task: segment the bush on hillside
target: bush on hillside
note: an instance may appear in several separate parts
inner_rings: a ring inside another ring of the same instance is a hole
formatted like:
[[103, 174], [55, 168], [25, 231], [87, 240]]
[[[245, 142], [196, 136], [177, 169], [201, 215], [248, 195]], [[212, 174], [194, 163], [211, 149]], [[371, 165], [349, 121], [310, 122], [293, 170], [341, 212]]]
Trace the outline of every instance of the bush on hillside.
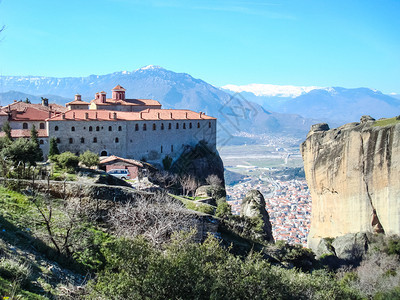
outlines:
[[89, 150], [88, 150], [79, 156], [79, 161], [88, 168], [96, 166], [100, 163], [99, 156], [95, 153], [94, 153]]

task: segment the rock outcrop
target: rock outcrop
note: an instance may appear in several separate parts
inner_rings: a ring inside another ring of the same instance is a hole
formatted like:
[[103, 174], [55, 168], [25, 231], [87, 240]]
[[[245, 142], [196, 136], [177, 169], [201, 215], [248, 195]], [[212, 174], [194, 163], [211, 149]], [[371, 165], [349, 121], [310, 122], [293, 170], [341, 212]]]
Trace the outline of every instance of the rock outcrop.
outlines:
[[247, 193], [245, 198], [242, 200], [241, 209], [241, 216], [246, 217], [253, 221], [254, 225], [253, 232], [256, 238], [271, 242], [274, 241], [272, 233], [272, 226], [270, 222], [268, 213], [266, 210], [266, 205], [265, 200], [262, 194], [257, 190], [252, 190]]
[[366, 232], [383, 232], [387, 234], [400, 234], [400, 123], [384, 126], [376, 126], [374, 119], [368, 116], [362, 116], [360, 123], [352, 123], [330, 130], [326, 124], [314, 125], [301, 146], [306, 177], [312, 197], [312, 210], [311, 227], [308, 239], [308, 244], [312, 249], [316, 249], [320, 239], [326, 237], [338, 237], [349, 233]]

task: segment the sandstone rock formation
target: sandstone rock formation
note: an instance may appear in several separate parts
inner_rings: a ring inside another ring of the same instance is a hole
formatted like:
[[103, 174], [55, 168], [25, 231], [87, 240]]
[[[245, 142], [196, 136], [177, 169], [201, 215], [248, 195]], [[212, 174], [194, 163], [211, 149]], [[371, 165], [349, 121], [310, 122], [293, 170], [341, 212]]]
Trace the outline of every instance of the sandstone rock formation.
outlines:
[[241, 209], [241, 216], [250, 218], [256, 226], [253, 230], [257, 238], [271, 242], [274, 241], [272, 233], [272, 226], [270, 222], [268, 213], [266, 210], [266, 205], [265, 200], [262, 194], [257, 190], [252, 190], [247, 193], [245, 198], [242, 200]]
[[366, 232], [383, 232], [387, 234], [400, 234], [400, 123], [381, 127], [375, 126], [374, 119], [368, 116], [363, 116], [360, 123], [352, 123], [330, 130], [326, 124], [318, 124], [313, 126], [301, 148], [303, 158], [306, 177], [312, 197], [312, 212], [311, 227], [308, 239], [308, 244], [312, 249], [316, 249], [320, 239], [324, 237], [338, 237], [349, 233]]

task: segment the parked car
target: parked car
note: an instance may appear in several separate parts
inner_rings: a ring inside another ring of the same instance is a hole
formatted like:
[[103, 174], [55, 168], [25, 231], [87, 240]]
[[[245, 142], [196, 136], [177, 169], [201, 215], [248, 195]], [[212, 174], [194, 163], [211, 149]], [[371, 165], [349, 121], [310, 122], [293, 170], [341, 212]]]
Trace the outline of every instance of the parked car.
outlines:
[[124, 180], [132, 178], [131, 177], [129, 171], [126, 169], [114, 169], [107, 171], [108, 174]]

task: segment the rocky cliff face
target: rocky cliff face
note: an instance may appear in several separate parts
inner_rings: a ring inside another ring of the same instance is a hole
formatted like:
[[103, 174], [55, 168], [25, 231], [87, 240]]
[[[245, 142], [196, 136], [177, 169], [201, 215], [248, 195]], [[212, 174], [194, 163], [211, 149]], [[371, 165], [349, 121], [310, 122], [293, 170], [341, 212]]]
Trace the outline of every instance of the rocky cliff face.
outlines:
[[272, 231], [272, 226], [270, 222], [269, 215], [265, 208], [266, 206], [265, 200], [262, 194], [257, 190], [250, 190], [246, 195], [241, 204], [241, 216], [249, 218], [254, 224], [253, 233], [256, 238], [270, 242], [274, 242]]
[[352, 123], [330, 130], [327, 124], [318, 124], [313, 126], [301, 148], [303, 158], [306, 177], [312, 195], [312, 215], [311, 226], [308, 241], [310, 247], [316, 249], [319, 240], [323, 237], [337, 237], [348, 233], [365, 232], [383, 232], [387, 234], [400, 234], [400, 123], [384, 126], [375, 126], [374, 120], [370, 117], [362, 117], [360, 123]]

